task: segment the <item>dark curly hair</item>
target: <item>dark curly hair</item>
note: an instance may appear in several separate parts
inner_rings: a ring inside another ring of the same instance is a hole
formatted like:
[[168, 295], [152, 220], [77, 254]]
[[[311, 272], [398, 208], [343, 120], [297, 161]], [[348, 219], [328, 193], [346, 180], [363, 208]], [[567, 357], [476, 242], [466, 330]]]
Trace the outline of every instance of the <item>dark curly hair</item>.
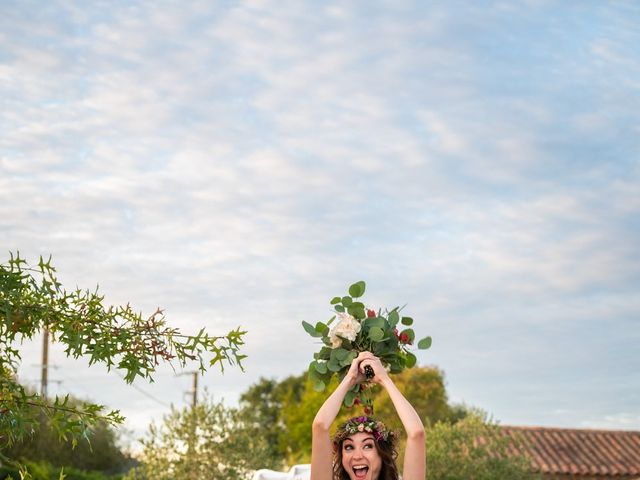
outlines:
[[[397, 448], [397, 435], [393, 432], [389, 432], [385, 437], [374, 435], [376, 438], [375, 442], [376, 449], [381, 459], [381, 468], [378, 480], [399, 480], [399, 475], [396, 463], [396, 459], [398, 455]], [[349, 476], [342, 464], [342, 450], [344, 441], [352, 435], [345, 435], [345, 428], [350, 424], [352, 424], [357, 416], [341, 425], [333, 439], [333, 448], [334, 452], [333, 467], [333, 480], [350, 480]], [[368, 416], [367, 420], [375, 421]]]

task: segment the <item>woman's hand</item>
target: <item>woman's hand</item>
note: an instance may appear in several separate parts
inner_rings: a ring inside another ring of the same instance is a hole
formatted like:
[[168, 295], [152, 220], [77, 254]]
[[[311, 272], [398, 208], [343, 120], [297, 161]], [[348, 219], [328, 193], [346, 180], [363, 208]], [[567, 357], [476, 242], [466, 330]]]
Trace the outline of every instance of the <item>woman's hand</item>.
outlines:
[[380, 359], [371, 353], [369, 352], [363, 352], [359, 355], [367, 354], [361, 360], [359, 365], [359, 369], [364, 377], [365, 367], [369, 366], [373, 369], [374, 377], [370, 380], [377, 384], [382, 384], [385, 380], [389, 379], [388, 373], [382, 364]]
[[353, 386], [363, 383], [367, 381], [362, 365], [362, 361], [369, 360], [376, 358], [372, 353], [368, 352], [360, 352], [358, 356], [353, 360], [345, 378], [349, 382], [350, 386]]

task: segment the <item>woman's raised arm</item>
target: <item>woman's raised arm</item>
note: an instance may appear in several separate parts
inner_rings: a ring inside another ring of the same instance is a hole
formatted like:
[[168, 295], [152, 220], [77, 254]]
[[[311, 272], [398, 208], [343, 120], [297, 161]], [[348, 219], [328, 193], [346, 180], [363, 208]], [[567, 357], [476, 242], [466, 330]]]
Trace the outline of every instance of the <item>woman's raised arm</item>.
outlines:
[[413, 407], [397, 388], [380, 362], [379, 358], [371, 356], [374, 358], [368, 358], [362, 361], [362, 368], [369, 364], [372, 367], [375, 375], [372, 380], [385, 388], [404, 427], [407, 437], [402, 476], [404, 480], [424, 480], [426, 472], [426, 458], [425, 431], [421, 419]]
[[318, 411], [314, 419], [312, 427], [311, 478], [311, 480], [333, 480], [333, 448], [329, 433], [331, 426], [338, 414], [347, 391], [357, 384], [362, 382], [365, 378], [363, 374], [359, 369], [360, 363], [363, 359], [371, 358], [372, 354], [363, 351], [352, 363], [347, 374], [337, 388], [327, 399]]

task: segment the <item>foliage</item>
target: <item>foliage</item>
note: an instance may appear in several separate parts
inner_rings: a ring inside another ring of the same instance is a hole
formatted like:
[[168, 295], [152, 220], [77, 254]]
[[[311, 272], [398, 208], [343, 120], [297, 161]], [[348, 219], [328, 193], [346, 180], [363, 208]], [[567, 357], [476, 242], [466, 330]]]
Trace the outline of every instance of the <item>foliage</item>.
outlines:
[[529, 471], [529, 464], [526, 458], [508, 454], [511, 440], [501, 434], [499, 426], [486, 422], [480, 415], [470, 415], [455, 424], [441, 421], [427, 431], [427, 456], [428, 478], [432, 480], [492, 480], [498, 478], [503, 478], [513, 480], [530, 480], [538, 477]]
[[[31, 480], [60, 480], [62, 476], [66, 480], [122, 480], [122, 475], [108, 475], [101, 472], [89, 471], [85, 471], [72, 467], [64, 468], [61, 474], [60, 468], [43, 461], [36, 462], [28, 460], [24, 462], [24, 466], [30, 473]], [[0, 467], [0, 479], [20, 479], [20, 469], [9, 467]]]
[[[359, 281], [349, 287], [349, 295], [334, 297], [330, 302], [336, 313], [327, 323], [317, 322], [315, 326], [303, 321], [303, 327], [313, 338], [320, 338], [323, 344], [319, 352], [314, 354], [314, 360], [309, 364], [308, 374], [316, 390], [323, 391], [336, 373], [342, 379], [359, 352], [370, 351], [380, 358], [383, 364], [389, 368], [391, 373], [401, 373], [404, 369], [414, 367], [417, 360], [415, 355], [408, 350], [415, 340], [415, 333], [412, 328], [413, 318], [406, 316], [400, 316], [400, 307], [396, 307], [389, 311], [366, 309], [364, 304], [358, 300], [364, 294], [366, 286], [365, 281]], [[344, 402], [345, 406], [352, 406], [356, 400], [362, 401], [370, 406], [373, 402], [360, 385], [356, 385], [345, 395]], [[425, 337], [417, 343], [419, 349], [428, 349], [431, 345], [431, 337]], [[406, 327], [401, 332], [397, 331], [399, 325]], [[338, 318], [336, 325], [329, 327]]]
[[[278, 447], [271, 450], [275, 462], [282, 462], [289, 464], [308, 462], [311, 449], [311, 424], [316, 413], [326, 399], [326, 393], [315, 390], [313, 383], [305, 374], [295, 377], [289, 377], [281, 382], [262, 379], [247, 390], [241, 397], [241, 404], [257, 425], [262, 424], [267, 439], [278, 438]], [[423, 422], [429, 425], [441, 420], [453, 421], [464, 416], [462, 407], [448, 406], [443, 374], [439, 369], [425, 367], [415, 367], [394, 376], [394, 381], [398, 387], [415, 407]], [[371, 392], [376, 405], [376, 417], [382, 420], [391, 428], [401, 431], [401, 424], [386, 393], [374, 388]], [[336, 425], [362, 412], [359, 406], [344, 407], [334, 423]], [[327, 389], [331, 390], [336, 387], [337, 379], [333, 378]]]
[[[118, 446], [117, 432], [112, 426], [103, 421], [99, 421], [91, 427], [89, 436], [90, 442], [79, 442], [74, 449], [71, 441], [58, 441], [57, 435], [45, 418], [43, 422], [36, 426], [32, 434], [15, 443], [11, 447], [2, 450], [2, 454], [11, 458], [21, 458], [36, 462], [45, 462], [58, 468], [63, 467], [72, 467], [82, 470], [89, 470], [112, 474], [125, 472], [131, 468], [135, 462], [132, 458], [124, 454]], [[69, 404], [74, 406], [80, 403], [78, 399], [70, 398]]]
[[223, 336], [213, 336], [201, 329], [196, 336], [182, 334], [178, 329], [168, 326], [160, 308], [147, 318], [134, 311], [130, 305], [114, 307], [103, 305], [104, 298], [99, 292], [79, 289], [67, 292], [58, 281], [50, 258], [46, 261], [41, 257], [36, 266], [31, 266], [17, 254], [11, 253], [8, 262], [0, 265], [0, 447], [9, 447], [31, 433], [45, 419], [61, 440], [70, 441], [75, 446], [79, 438], [88, 438], [91, 427], [102, 421], [113, 425], [123, 422], [123, 417], [116, 411], [106, 412], [103, 406], [90, 403], [71, 405], [68, 398], [56, 398], [52, 405], [36, 394], [30, 394], [14, 379], [20, 352], [15, 345], [45, 329], [51, 333], [53, 339], [66, 345], [66, 354], [75, 358], [86, 356], [91, 364], [99, 362], [122, 371], [129, 384], [138, 376], [151, 380], [156, 367], [162, 362], [176, 363], [183, 367], [190, 361], [196, 361], [201, 371], [216, 364], [223, 370], [225, 364], [240, 366], [245, 355], [239, 353], [246, 332], [236, 329]]
[[190, 480], [196, 478], [204, 480], [237, 480], [250, 478], [252, 471], [261, 468], [277, 468], [281, 466], [273, 461], [267, 440], [262, 429], [246, 419], [239, 410], [225, 407], [222, 403], [214, 403], [208, 397], [194, 408], [187, 408], [180, 410], [172, 409], [171, 413], [165, 416], [160, 427], [152, 425], [149, 430], [149, 438], [142, 441], [143, 446], [142, 465], [129, 473], [125, 478], [129, 480]]
[[279, 382], [275, 380], [262, 378], [256, 383], [248, 388], [240, 397], [240, 406], [242, 415], [246, 422], [253, 425], [261, 430], [261, 434], [268, 443], [269, 456], [274, 464], [284, 468], [286, 463], [286, 459], [291, 451], [290, 440], [284, 420], [284, 414], [300, 401], [305, 390], [305, 375], [290, 376]]

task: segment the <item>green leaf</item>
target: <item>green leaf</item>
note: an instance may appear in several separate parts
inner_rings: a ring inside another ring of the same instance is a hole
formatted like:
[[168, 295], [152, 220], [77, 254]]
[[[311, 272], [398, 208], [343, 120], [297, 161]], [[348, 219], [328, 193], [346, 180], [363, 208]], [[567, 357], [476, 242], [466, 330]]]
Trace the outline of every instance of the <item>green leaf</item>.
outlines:
[[323, 336], [322, 333], [318, 332], [312, 325], [305, 321], [302, 321], [303, 328], [304, 328], [307, 333], [313, 337], [317, 338]]
[[335, 308], [336, 311], [342, 313], [346, 310], [345, 309], [342, 305], [336, 305]]
[[323, 323], [321, 322], [317, 322], [315, 326], [315, 331], [321, 334], [321, 335], [325, 335], [325, 332], [329, 330], [329, 327]]
[[327, 372], [327, 366], [326, 362], [321, 362], [323, 363], [317, 362], [315, 364], [315, 369], [318, 373], [322, 374], [326, 374]]
[[419, 341], [418, 344], [418, 348], [421, 349], [428, 349], [431, 347], [432, 343], [432, 338], [431, 336], [427, 336]]
[[341, 348], [339, 348], [334, 350], [334, 354], [336, 359], [340, 361], [343, 361], [349, 355], [349, 351], [345, 349]]
[[330, 347], [324, 346], [323, 346], [319, 352], [317, 354], [317, 358], [320, 359], [325, 360], [329, 360], [332, 349]]
[[356, 393], [350, 390], [345, 394], [344, 401], [344, 405], [348, 407], [354, 406], [353, 405], [356, 397]]
[[364, 281], [360, 281], [355, 283], [349, 287], [349, 293], [353, 298], [357, 298], [362, 296], [364, 294], [366, 285]]
[[404, 325], [409, 326], [413, 324], [413, 319], [410, 317], [402, 317], [401, 322]]
[[352, 298], [348, 296], [344, 296], [343, 298], [342, 296], [342, 305], [346, 307], [349, 307], [353, 302]]
[[321, 380], [315, 380], [313, 383], [313, 387], [315, 391], [320, 392], [324, 391], [326, 386], [324, 382]]
[[308, 369], [308, 373], [309, 377], [311, 380], [315, 380], [319, 379], [319, 373], [316, 369], [317, 362], [316, 361], [312, 361], [309, 365]]
[[413, 342], [415, 338], [415, 333], [413, 329], [409, 328], [407, 329], [405, 329], [400, 332], [399, 336], [401, 336], [406, 333], [410, 341]]
[[375, 327], [384, 328], [386, 323], [384, 318], [378, 317], [371, 317], [366, 319], [363, 323], [363, 328], [368, 328]]
[[377, 327], [372, 327], [369, 331], [369, 339], [370, 339], [375, 342], [381, 341], [384, 337], [384, 332], [381, 328]]
[[416, 365], [417, 359], [415, 355], [409, 352], [407, 352], [405, 359], [405, 363], [406, 367], [410, 368]]
[[396, 326], [399, 320], [399, 315], [396, 309], [395, 309], [391, 311], [388, 316], [388, 320], [392, 327]]
[[333, 372], [337, 372], [342, 369], [342, 367], [337, 360], [332, 358], [332, 359], [327, 362], [327, 367], [329, 371]]
[[366, 310], [362, 307], [351, 305], [351, 306], [347, 308], [348, 313], [354, 317], [358, 319], [364, 319], [366, 316], [365, 311]]
[[341, 301], [341, 297], [333, 297], [333, 298], [330, 302], [331, 305], [335, 305], [340, 303]]
[[327, 326], [329, 325], [335, 320], [336, 316], [335, 315], [333, 316], [328, 320], [327, 325]]

